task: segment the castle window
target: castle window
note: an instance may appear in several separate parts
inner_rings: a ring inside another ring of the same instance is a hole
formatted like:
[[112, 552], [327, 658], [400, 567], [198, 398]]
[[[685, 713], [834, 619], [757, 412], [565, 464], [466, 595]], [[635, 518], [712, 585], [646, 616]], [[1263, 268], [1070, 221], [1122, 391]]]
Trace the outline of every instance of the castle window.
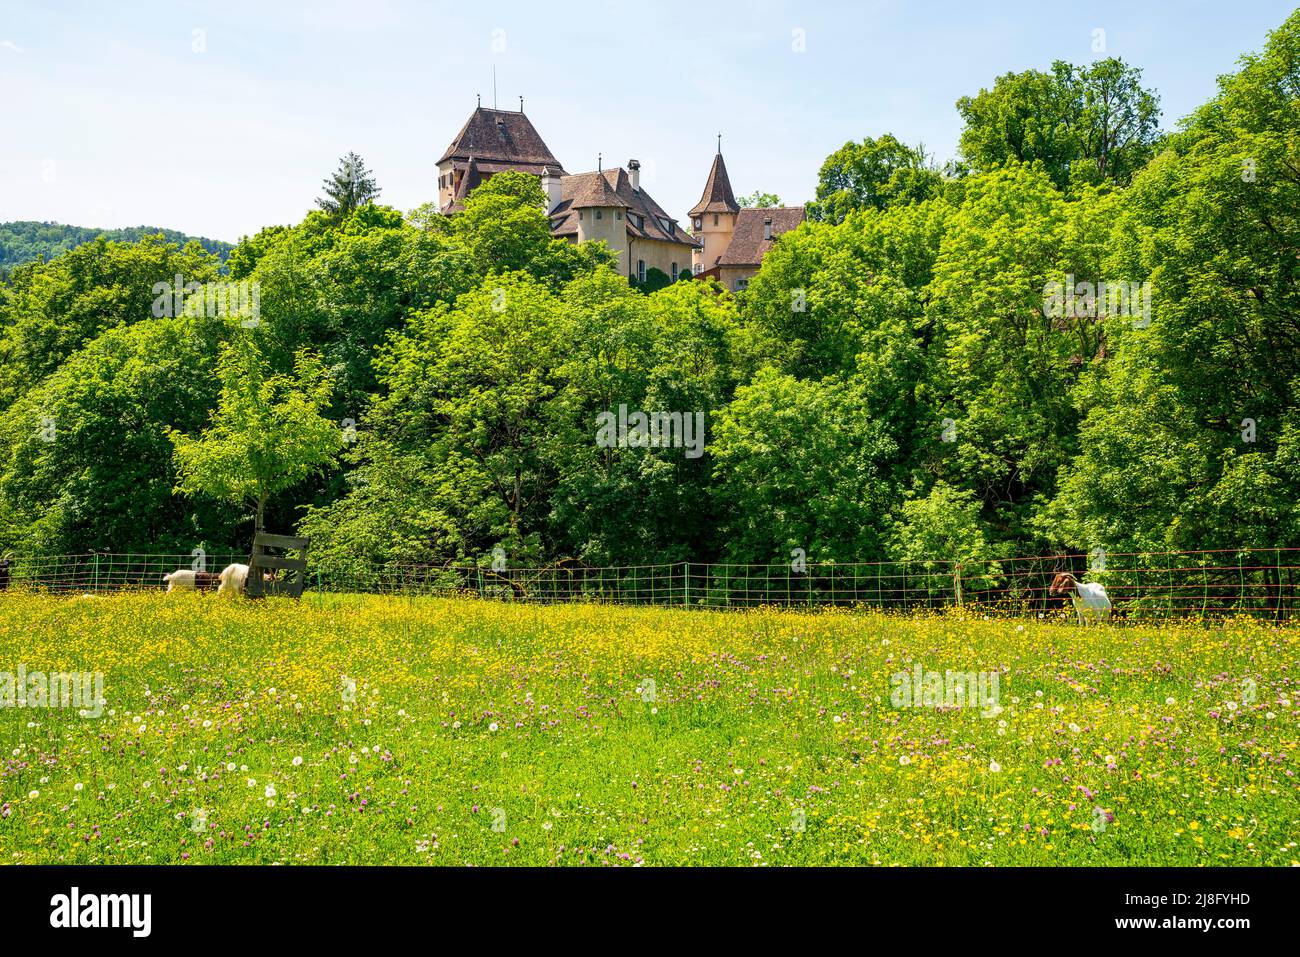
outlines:
[[580, 210], [579, 213], [579, 219], [583, 221], [584, 215], [584, 214], [582, 210]]
[[646, 268], [644, 260], [638, 260], [637, 272], [638, 274], [638, 281], [644, 283], [646, 278]]
[[702, 263], [695, 263], [693, 266], [693, 271], [695, 275], [699, 275], [703, 271], [703, 267]]
[[714, 213], [713, 216], [713, 226], [719, 226], [719, 214]]
[[671, 278], [675, 281], [679, 273], [678, 269], [678, 265], [675, 261], [671, 263]]
[[621, 211], [616, 210], [615, 213], [616, 220], [620, 220], [621, 222], [622, 216]]
[[603, 218], [603, 210], [597, 209], [594, 214], [594, 218], [598, 220]]

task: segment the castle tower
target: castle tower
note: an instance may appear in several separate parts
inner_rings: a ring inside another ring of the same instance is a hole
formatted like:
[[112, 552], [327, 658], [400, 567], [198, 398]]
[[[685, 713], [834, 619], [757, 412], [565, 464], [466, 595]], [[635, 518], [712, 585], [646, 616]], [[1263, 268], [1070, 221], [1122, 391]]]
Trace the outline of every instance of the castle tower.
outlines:
[[[468, 192], [481, 182], [485, 182], [498, 172], [509, 170], [524, 172], [541, 177], [547, 171], [556, 176], [565, 176], [564, 169], [541, 138], [531, 121], [523, 112], [522, 107], [518, 112], [477, 107], [438, 162], [438, 196], [440, 210], [444, 213], [459, 211]], [[475, 168], [471, 171], [471, 160]]]
[[617, 184], [619, 170], [599, 171], [566, 177], [566, 192], [569, 198], [569, 209], [577, 212], [577, 230], [576, 241], [604, 241], [618, 257], [617, 269], [627, 275], [629, 267], [629, 248], [626, 215], [631, 205], [619, 195], [615, 185], [610, 182], [611, 176]]
[[740, 208], [734, 196], [720, 148], [720, 137], [717, 151], [701, 199], [690, 211], [694, 235], [702, 242], [702, 246], [693, 253], [692, 260], [693, 272], [699, 273], [713, 268], [730, 244]]

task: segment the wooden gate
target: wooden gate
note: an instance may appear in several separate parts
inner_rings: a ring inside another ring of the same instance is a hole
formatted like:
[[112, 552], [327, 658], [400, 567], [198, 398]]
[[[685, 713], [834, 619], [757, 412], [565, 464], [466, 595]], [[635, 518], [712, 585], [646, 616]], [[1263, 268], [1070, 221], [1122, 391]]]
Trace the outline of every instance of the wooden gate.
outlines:
[[[268, 595], [287, 595], [300, 599], [305, 584], [309, 538], [256, 532], [249, 564], [246, 592], [249, 597], [260, 597]], [[267, 573], [272, 574], [272, 580], [264, 580]]]

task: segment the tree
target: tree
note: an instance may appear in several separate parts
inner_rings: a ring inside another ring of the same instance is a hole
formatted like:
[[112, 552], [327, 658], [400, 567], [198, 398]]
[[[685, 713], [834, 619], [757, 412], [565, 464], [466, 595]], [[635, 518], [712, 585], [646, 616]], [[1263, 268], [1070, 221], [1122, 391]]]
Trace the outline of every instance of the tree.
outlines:
[[828, 157], [821, 167], [815, 199], [808, 208], [810, 218], [836, 223], [843, 221], [850, 212], [863, 209], [883, 209], [922, 201], [936, 194], [942, 182], [942, 176], [926, 159], [923, 149], [908, 147], [887, 133], [876, 139], [867, 137], [860, 143], [849, 142]]
[[1095, 61], [1091, 66], [1075, 69], [1074, 85], [1078, 111], [1077, 132], [1079, 161], [1071, 169], [1071, 181], [1095, 182], [1111, 180], [1126, 185], [1155, 153], [1160, 140], [1158, 129], [1160, 115], [1158, 95], [1141, 86], [1142, 70], [1125, 65], [1121, 59], [1108, 58]]
[[996, 551], [986, 539], [980, 516], [980, 503], [969, 490], [956, 489], [940, 480], [925, 497], [914, 497], [903, 503], [892, 529], [891, 553], [895, 561], [919, 564], [926, 574], [921, 578], [932, 592], [943, 593], [954, 589], [957, 582], [963, 587], [992, 588], [1001, 571], [1000, 564], [990, 561]]
[[[332, 557], [358, 551], [375, 561], [437, 562], [480, 555], [501, 544], [515, 563], [533, 554], [555, 474], [548, 452], [553, 448], [545, 411], [556, 395], [558, 358], [573, 342], [564, 307], [544, 284], [521, 273], [490, 276], [477, 288], [458, 297], [454, 308], [438, 307], [416, 315], [402, 334], [393, 338], [376, 361], [384, 393], [367, 417], [354, 458], [358, 464], [354, 492], [327, 507], [310, 510], [303, 526], [322, 547], [320, 554]], [[374, 534], [377, 515], [386, 531]]]
[[782, 205], [780, 197], [775, 194], [756, 190], [751, 194], [738, 198], [737, 203], [742, 208], [776, 208]]
[[343, 444], [339, 427], [319, 414], [329, 400], [330, 382], [318, 360], [304, 351], [297, 356], [294, 377], [270, 374], [253, 336], [240, 336], [223, 348], [217, 365], [222, 392], [209, 428], [196, 440], [173, 428], [168, 432], [178, 473], [176, 491], [191, 495], [202, 494], [221, 500], [256, 505], [256, 530], [262, 530], [264, 510], [270, 496], [298, 484], [330, 463]]
[[[559, 372], [563, 388], [552, 412], [553, 457], [561, 478], [552, 495], [548, 539], [561, 555], [574, 555], [594, 564], [694, 560], [717, 553], [717, 515], [709, 489], [712, 481], [711, 436], [715, 416], [731, 398], [736, 384], [738, 319], [735, 299], [717, 295], [714, 287], [701, 282], [677, 283], [646, 298], [638, 295], [610, 269], [572, 283], [565, 296], [574, 308], [573, 346]], [[602, 445], [594, 442], [597, 415], [618, 410], [620, 405], [647, 413], [681, 413], [683, 428], [690, 420], [694, 450], [683, 442], [646, 447]]]
[[290, 227], [276, 225], [263, 228], [251, 237], [244, 235], [230, 253], [227, 261], [229, 277], [233, 280], [240, 280], [250, 276], [263, 256], [290, 233]]
[[890, 471], [897, 447], [883, 423], [862, 414], [866, 404], [854, 385], [830, 379], [819, 382], [801, 381], [768, 368], [740, 390], [719, 417], [713, 449], [721, 536], [727, 561], [760, 563], [789, 561], [794, 548], [803, 549], [808, 561], [867, 561], [881, 558], [884, 520], [900, 495]]
[[920, 204], [896, 207], [879, 214], [855, 214], [839, 225], [811, 222], [787, 234], [768, 252], [758, 273], [750, 282], [745, 296], [747, 347], [754, 370], [767, 362], [798, 378], [819, 379], [827, 375], [852, 373], [864, 352], [887, 356], [903, 380], [896, 385], [907, 392], [916, 382], [905, 377], [916, 372], [909, 340], [919, 341], [924, 286], [928, 283], [945, 221], [952, 209], [939, 198]]
[[[926, 371], [916, 391], [929, 423], [930, 439], [920, 446], [924, 472], [976, 493], [996, 522], [999, 538], [1027, 537], [1026, 524], [1035, 496], [1050, 493], [1059, 468], [1069, 459], [1078, 422], [1070, 392], [1084, 370], [1098, 359], [1102, 343], [1101, 324], [1091, 316], [1052, 316], [1045, 306], [1045, 285], [1072, 272], [1082, 277], [1101, 276], [1101, 249], [1079, 237], [1091, 237], [1092, 222], [1079, 207], [1092, 209], [1105, 229], [1111, 225], [1103, 210], [1116, 214], [1115, 201], [1091, 195], [1075, 204], [1067, 200], [1040, 169], [1015, 164], [969, 179], [963, 203], [947, 220], [925, 296], [928, 337]], [[951, 420], [947, 439], [939, 441], [945, 420]]]
[[182, 284], [217, 281], [220, 262], [193, 242], [181, 249], [158, 236], [147, 236], [135, 243], [112, 242], [102, 238], [74, 248], [48, 263], [32, 263], [16, 269], [4, 297], [0, 297], [0, 408], [56, 370], [68, 357], [108, 329], [150, 319], [158, 299], [157, 284], [172, 289], [179, 274]]
[[1109, 253], [1112, 274], [1150, 281], [1153, 299], [1150, 326], [1135, 328], [1130, 320], [1112, 319], [1105, 329], [1110, 360], [1076, 390], [1075, 400], [1082, 414], [1079, 449], [1042, 519], [1065, 542], [1116, 549], [1198, 548], [1300, 545], [1300, 299], [1300, 277], [1295, 250], [1300, 244], [1300, 116], [1295, 107], [1300, 89], [1300, 12], [1271, 35], [1264, 53], [1245, 57], [1240, 72], [1221, 78], [1219, 96], [1196, 112], [1130, 186]]
[[229, 546], [230, 511], [215, 503], [188, 504], [173, 493], [169, 428], [200, 429], [219, 391], [212, 371], [219, 341], [229, 331], [224, 319], [198, 317], [152, 319], [107, 330], [67, 359], [57, 370], [18, 399], [0, 420], [0, 544], [33, 553], [64, 554], [96, 550], [186, 552], [199, 543], [211, 548]]
[[317, 199], [317, 205], [328, 214], [335, 216], [345, 216], [357, 209], [374, 201], [380, 195], [380, 189], [361, 157], [354, 152], [350, 152], [340, 159], [339, 168], [323, 182], [324, 196]]
[[464, 210], [452, 218], [452, 233], [487, 270], [511, 271], [525, 269], [538, 257], [546, 252], [551, 241], [550, 224], [545, 213], [545, 195], [536, 176], [514, 171], [506, 171], [495, 175], [472, 191], [466, 199]]
[[646, 277], [644, 281], [635, 284], [638, 289], [645, 293], [652, 293], [664, 288], [671, 284], [673, 280], [664, 271], [651, 266], [646, 272]]
[[444, 233], [450, 228], [450, 219], [442, 213], [437, 202], [430, 201], [422, 204], [406, 213], [405, 219], [408, 224], [420, 230], [440, 233]]
[[1040, 163], [1056, 186], [1063, 189], [1073, 183], [1109, 181], [1125, 184], [1153, 156], [1158, 142], [1159, 105], [1157, 95], [1141, 86], [1141, 70], [1126, 65], [1118, 58], [1107, 58], [1082, 68], [1057, 60], [1049, 73], [1033, 70], [999, 76], [991, 90], [983, 90], [975, 97], [962, 97], [956, 105], [965, 123], [959, 146], [963, 158], [977, 173], [991, 170], [1009, 162]]

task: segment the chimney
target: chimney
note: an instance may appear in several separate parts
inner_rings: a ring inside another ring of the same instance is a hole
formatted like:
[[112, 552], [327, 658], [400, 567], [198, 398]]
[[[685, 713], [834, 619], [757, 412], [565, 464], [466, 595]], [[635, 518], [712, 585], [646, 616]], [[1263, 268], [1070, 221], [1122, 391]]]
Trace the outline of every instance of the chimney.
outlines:
[[551, 171], [548, 167], [544, 167], [541, 179], [541, 185], [547, 196], [547, 212], [553, 210], [562, 200], [562, 192], [561, 177]]
[[640, 186], [640, 173], [641, 165], [638, 159], [630, 159], [628, 163], [629, 176], [632, 189], [639, 192]]
[[767, 217], [764, 221], [764, 230], [763, 237], [765, 241], [772, 241], [772, 221], [771, 217]]

